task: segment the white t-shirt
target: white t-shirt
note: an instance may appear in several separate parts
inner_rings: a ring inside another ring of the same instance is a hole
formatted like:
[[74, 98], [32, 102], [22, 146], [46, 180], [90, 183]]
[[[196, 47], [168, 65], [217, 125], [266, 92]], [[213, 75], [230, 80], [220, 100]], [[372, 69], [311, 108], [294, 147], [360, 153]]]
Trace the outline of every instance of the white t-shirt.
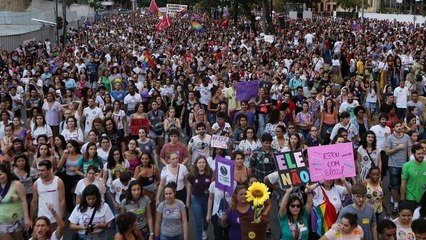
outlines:
[[396, 98], [396, 107], [399, 108], [407, 108], [407, 101], [409, 93], [409, 91], [407, 87], [402, 88], [400, 87], [396, 87], [394, 91], [394, 95]]
[[191, 163], [194, 164], [196, 158], [201, 155], [202, 156], [206, 157], [206, 160], [210, 155], [210, 154], [211, 135], [207, 134], [206, 133], [203, 140], [201, 140], [199, 135], [196, 135], [192, 137], [188, 143], [188, 145], [192, 152], [191, 153], [192, 159]]
[[[82, 195], [83, 190], [85, 189], [87, 185], [85, 183], [84, 179], [80, 179], [82, 180], [79, 180], [75, 188], [75, 189], [74, 193], [79, 197], [83, 196]], [[95, 185], [100, 191], [100, 187], [103, 183], [97, 179], [94, 179], [96, 180], [92, 183], [91, 184]], [[104, 194], [101, 193], [102, 200], [104, 201]]]
[[314, 37], [311, 33], [307, 33], [309, 34], [306, 34], [304, 38], [305, 38], [307, 44], [312, 44], [313, 42]]
[[39, 127], [35, 128], [32, 132], [32, 135], [34, 139], [33, 141], [33, 145], [37, 145], [37, 137], [40, 135], [47, 135], [49, 138], [53, 136], [53, 134], [50, 126], [46, 125], [43, 126], [45, 127]]
[[378, 125], [373, 126], [370, 130], [374, 132], [376, 136], [377, 144], [380, 149], [385, 149], [386, 139], [387, 137], [391, 135], [391, 130], [388, 126], [382, 127], [381, 128], [380, 124], [376, 124]]
[[[225, 122], [225, 124], [224, 128], [220, 131], [216, 133], [214, 133], [219, 135], [223, 132], [228, 132], [228, 129], [232, 128], [231, 127], [231, 125], [227, 122]], [[217, 130], [220, 128], [218, 123], [214, 123], [212, 126], [212, 130], [216, 131]]]
[[[335, 184], [329, 191], [323, 188], [329, 199], [335, 208], [337, 213], [341, 210], [342, 206], [342, 201], [344, 198], [345, 187], [340, 186]], [[318, 187], [313, 190], [315, 192], [313, 200], [314, 207], [318, 206], [324, 202], [325, 200], [321, 187]]]
[[[179, 168], [178, 172], [178, 176], [177, 176], [169, 171], [169, 165], [168, 165], [164, 167], [163, 168], [161, 172], [161, 179], [164, 180], [165, 180], [165, 184], [167, 184], [171, 182], [175, 182], [177, 185], [177, 189], [175, 190], [179, 191], [181, 190], [185, 187], [184, 178], [188, 175], [188, 171], [185, 165], [179, 164], [178, 167]], [[176, 182], [177, 179], [177, 184]]]
[[118, 203], [120, 203], [122, 199], [120, 199], [120, 196], [126, 192], [128, 188], [130, 182], [137, 179], [131, 178], [128, 184], [127, 185], [123, 185], [119, 178], [118, 178], [111, 182], [110, 192], [114, 194], [115, 198], [113, 199]]
[[99, 118], [103, 119], [104, 117], [103, 113], [101, 109], [97, 107], [93, 108], [87, 107], [83, 109], [83, 115], [85, 118], [85, 125], [84, 132], [88, 133], [89, 132], [90, 132], [92, 125], [92, 123], [94, 119], [99, 117]]
[[135, 111], [135, 107], [137, 103], [142, 102], [142, 96], [136, 93], [133, 96], [129, 94], [126, 95], [124, 99], [124, 104], [128, 105], [127, 106], [127, 110], [130, 111]]
[[[209, 189], [209, 193], [211, 193], [214, 195], [213, 208], [211, 214], [212, 216], [217, 215], [219, 219], [221, 218], [222, 214], [222, 210], [224, 207], [219, 205], [224, 197], [224, 191], [219, 189], [215, 187], [215, 183], [214, 181], [210, 184]], [[232, 196], [225, 192], [225, 199], [228, 205], [226, 208], [229, 208], [229, 206], [231, 199]], [[234, 190], [237, 184], [234, 180]]]
[[[79, 205], [77, 205], [72, 212], [69, 218], [70, 223], [81, 225], [87, 225], [90, 221], [94, 208], [90, 207], [87, 208], [86, 212], [82, 213], [79, 209]], [[95, 215], [93, 219], [92, 224], [102, 224], [111, 222], [114, 218], [114, 216], [111, 210], [108, 205], [109, 204], [103, 203], [102, 202], [100, 209], [96, 211]], [[85, 230], [81, 230], [77, 232], [80, 234], [83, 234], [87, 231]], [[103, 229], [95, 229], [95, 233], [99, 232], [104, 231]]]
[[70, 140], [74, 140], [82, 142], [84, 142], [84, 138], [83, 131], [79, 128], [78, 127], [75, 131], [71, 132], [69, 129], [65, 128], [61, 133], [62, 137], [63, 135], [66, 141]]

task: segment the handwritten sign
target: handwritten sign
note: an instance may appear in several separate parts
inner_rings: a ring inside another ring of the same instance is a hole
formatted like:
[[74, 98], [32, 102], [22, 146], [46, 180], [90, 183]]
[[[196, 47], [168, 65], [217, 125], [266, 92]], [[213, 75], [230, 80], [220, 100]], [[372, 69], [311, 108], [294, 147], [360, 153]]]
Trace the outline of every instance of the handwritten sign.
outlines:
[[217, 148], [224, 149], [228, 149], [228, 147], [229, 137], [217, 135], [212, 135], [211, 142], [211, 146]]
[[258, 96], [259, 86], [259, 81], [257, 80], [255, 81], [248, 81], [238, 82], [236, 85], [236, 97], [238, 101], [249, 101], [250, 99], [255, 98]]
[[344, 177], [352, 177], [356, 175], [355, 169], [355, 165], [353, 149], [352, 143], [343, 143], [341, 144], [335, 144], [323, 146], [313, 147], [309, 147], [308, 149], [309, 169], [312, 181], [316, 181], [338, 179]]
[[287, 152], [276, 154], [275, 158], [275, 162], [277, 167], [279, 176], [283, 187], [288, 186], [294, 186], [305, 185], [310, 182], [310, 177], [308, 169], [306, 164], [303, 158], [303, 154], [300, 150], [296, 152]]
[[234, 184], [234, 172], [235, 162], [231, 160], [226, 159], [219, 156], [216, 156], [215, 161], [216, 166], [215, 167], [215, 187], [230, 194], [231, 195], [233, 194]]

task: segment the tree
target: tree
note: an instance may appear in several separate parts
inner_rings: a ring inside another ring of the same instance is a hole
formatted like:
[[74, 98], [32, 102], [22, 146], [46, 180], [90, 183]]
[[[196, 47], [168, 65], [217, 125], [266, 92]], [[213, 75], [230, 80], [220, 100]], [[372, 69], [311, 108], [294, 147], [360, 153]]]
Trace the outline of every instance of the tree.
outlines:
[[338, 7], [340, 7], [346, 11], [351, 10], [353, 10], [360, 9], [362, 5], [362, 1], [364, 1], [364, 8], [368, 8], [369, 7], [368, 2], [367, 0], [337, 0], [336, 3]]

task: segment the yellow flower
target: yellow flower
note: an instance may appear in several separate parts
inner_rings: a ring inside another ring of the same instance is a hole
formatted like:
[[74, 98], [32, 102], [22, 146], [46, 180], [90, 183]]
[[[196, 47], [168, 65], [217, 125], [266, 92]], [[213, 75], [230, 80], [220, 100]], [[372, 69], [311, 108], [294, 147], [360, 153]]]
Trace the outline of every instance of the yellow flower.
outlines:
[[270, 192], [268, 191], [268, 187], [263, 183], [258, 182], [254, 182], [248, 189], [246, 193], [246, 198], [248, 202], [253, 202], [254, 207], [262, 206], [266, 200], [267, 201], [269, 198]]

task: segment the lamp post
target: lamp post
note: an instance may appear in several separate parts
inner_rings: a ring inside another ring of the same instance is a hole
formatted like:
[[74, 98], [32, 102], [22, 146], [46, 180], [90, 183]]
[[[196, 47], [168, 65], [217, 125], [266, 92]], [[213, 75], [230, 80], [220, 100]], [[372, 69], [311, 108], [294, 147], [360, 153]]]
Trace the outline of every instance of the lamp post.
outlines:
[[361, 22], [363, 25], [364, 21], [364, 0], [361, 0]]

